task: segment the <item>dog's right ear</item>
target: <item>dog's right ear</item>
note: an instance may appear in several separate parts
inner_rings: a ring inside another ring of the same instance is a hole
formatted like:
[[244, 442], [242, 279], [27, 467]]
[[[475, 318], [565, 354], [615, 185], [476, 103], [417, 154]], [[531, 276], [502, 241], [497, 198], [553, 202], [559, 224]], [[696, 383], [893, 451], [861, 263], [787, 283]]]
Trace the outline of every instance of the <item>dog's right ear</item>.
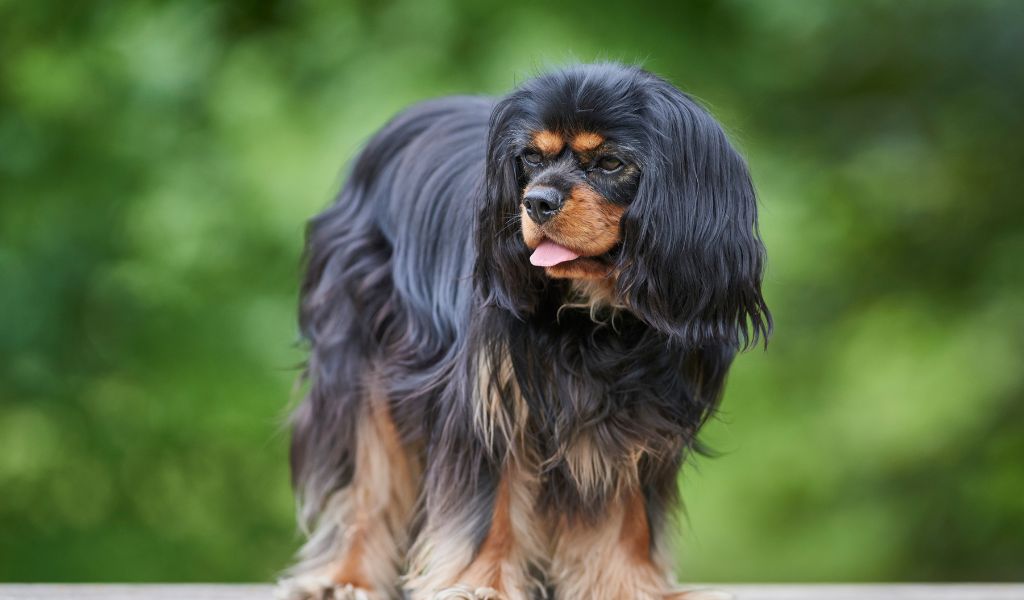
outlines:
[[477, 214], [476, 241], [477, 257], [474, 273], [476, 286], [485, 304], [509, 311], [518, 317], [531, 313], [535, 307], [545, 283], [539, 269], [534, 268], [529, 261], [530, 252], [521, 235], [521, 191], [524, 183], [519, 158], [520, 147], [519, 141], [525, 134], [520, 123], [520, 98], [515, 93], [500, 101], [494, 108], [490, 117], [486, 158], [486, 174], [483, 201]]
[[761, 289], [766, 252], [758, 231], [756, 196], [745, 160], [730, 143], [721, 126], [704, 108], [669, 83], [652, 77], [646, 89], [650, 148], [637, 194], [621, 221], [623, 243], [618, 281], [619, 292], [633, 313], [649, 325], [688, 347], [723, 346], [730, 348], [748, 347], [768, 338], [773, 323]]

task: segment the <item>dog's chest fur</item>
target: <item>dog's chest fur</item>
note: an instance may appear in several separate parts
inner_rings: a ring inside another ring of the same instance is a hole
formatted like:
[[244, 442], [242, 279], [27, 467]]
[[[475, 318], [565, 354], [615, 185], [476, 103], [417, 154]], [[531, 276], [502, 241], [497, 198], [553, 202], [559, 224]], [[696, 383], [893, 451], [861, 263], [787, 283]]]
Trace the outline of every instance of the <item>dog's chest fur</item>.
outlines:
[[612, 323], [596, 324], [591, 322], [584, 337], [562, 331], [553, 337], [537, 334], [532, 343], [526, 339], [518, 341], [526, 346], [503, 351], [496, 357], [486, 356], [479, 361], [481, 383], [474, 408], [477, 429], [490, 447], [533, 472], [539, 482], [539, 502], [562, 512], [594, 513], [623, 490], [635, 489], [644, 482], [646, 462], [676, 462], [699, 425], [699, 412], [688, 409], [688, 385], [671, 352], [666, 349], [657, 357], [650, 356], [647, 339], [631, 337], [629, 331], [614, 330]]

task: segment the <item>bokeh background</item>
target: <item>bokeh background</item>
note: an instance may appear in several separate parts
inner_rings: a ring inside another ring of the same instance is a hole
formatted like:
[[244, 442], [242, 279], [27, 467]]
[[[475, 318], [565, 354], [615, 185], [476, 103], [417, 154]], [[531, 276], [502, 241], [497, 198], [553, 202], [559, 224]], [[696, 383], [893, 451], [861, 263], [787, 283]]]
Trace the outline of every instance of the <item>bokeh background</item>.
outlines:
[[1010, 580], [1024, 578], [1024, 5], [1014, 1], [819, 2], [807, 0], [665, 2], [416, 0], [217, 2], [200, 1], [76, 2], [0, 0], [0, 581], [267, 581], [287, 563], [298, 543], [286, 470], [286, 433], [281, 426], [301, 358], [294, 319], [303, 222], [329, 202], [347, 160], [395, 112], [417, 100], [453, 93], [502, 94], [534, 72], [573, 60], [613, 59], [644, 64], [704, 100], [749, 157], [762, 202], [762, 230], [771, 256], [766, 286], [777, 329], [767, 352], [752, 351], [735, 364], [721, 416], [706, 432], [719, 457], [699, 460], [680, 477], [688, 510], [681, 522], [677, 567], [684, 579], [726, 581]]

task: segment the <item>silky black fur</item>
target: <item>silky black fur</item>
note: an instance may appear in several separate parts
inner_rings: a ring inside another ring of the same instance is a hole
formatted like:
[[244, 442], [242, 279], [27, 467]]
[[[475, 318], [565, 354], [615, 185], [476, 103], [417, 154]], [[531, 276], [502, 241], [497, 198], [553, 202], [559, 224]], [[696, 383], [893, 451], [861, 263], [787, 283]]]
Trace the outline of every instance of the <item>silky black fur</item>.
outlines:
[[[503, 462], [511, 453], [529, 453], [541, 464], [539, 508], [592, 522], [599, 520], [613, 485], [588, 494], [575, 487], [563, 454], [584, 433], [612, 458], [639, 444], [647, 450], [640, 464], [640, 485], [655, 529], [676, 499], [676, 474], [702, 425], [714, 411], [735, 352], [768, 336], [772, 322], [760, 290], [765, 253], [757, 231], [755, 195], [746, 166], [712, 116], [669, 83], [641, 69], [614, 64], [572, 66], [528, 81], [503, 99], [456, 97], [424, 102], [403, 112], [373, 137], [356, 160], [335, 203], [309, 223], [300, 314], [301, 330], [311, 349], [308, 365], [309, 394], [293, 415], [292, 468], [306, 523], [313, 524], [331, 494], [352, 482], [355, 426], [369, 376], [385, 388], [392, 415], [405, 442], [418, 451], [425, 466], [421, 512], [435, 520], [454, 519], [473, 524], [477, 544], [484, 536]], [[618, 275], [614, 295], [623, 308], [602, 321], [585, 310], [563, 308], [571, 294], [569, 281], [546, 278], [542, 269], [532, 266], [518, 224], [524, 175], [519, 159], [533, 132], [540, 130], [595, 131], [614, 141], [641, 173], [634, 198], [613, 199], [627, 205], [621, 224], [622, 242], [612, 253]], [[489, 439], [474, 425], [473, 406], [483, 377], [511, 411], [517, 392], [529, 408], [524, 448], [509, 448], [501, 435]], [[511, 361], [514, 385], [479, 367]]]

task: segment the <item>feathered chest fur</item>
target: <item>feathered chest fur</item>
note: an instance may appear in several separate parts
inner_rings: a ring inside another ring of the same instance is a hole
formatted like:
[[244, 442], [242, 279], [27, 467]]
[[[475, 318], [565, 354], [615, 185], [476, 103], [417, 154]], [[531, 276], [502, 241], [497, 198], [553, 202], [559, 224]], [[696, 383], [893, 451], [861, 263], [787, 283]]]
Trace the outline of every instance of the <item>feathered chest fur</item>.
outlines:
[[694, 363], [702, 360], [702, 352], [679, 348], [628, 315], [612, 315], [603, 310], [604, 319], [595, 319], [593, 311], [576, 309], [558, 311], [557, 320], [506, 321], [495, 326], [500, 341], [486, 346], [478, 361], [479, 390], [474, 400], [474, 419], [478, 431], [495, 454], [509, 458], [538, 478], [540, 504], [556, 508], [577, 507], [582, 514], [595, 514], [622, 489], [634, 489], [666, 468], [678, 468], [686, 450], [694, 446], [697, 431], [712, 409], [715, 399], [704, 396]]

